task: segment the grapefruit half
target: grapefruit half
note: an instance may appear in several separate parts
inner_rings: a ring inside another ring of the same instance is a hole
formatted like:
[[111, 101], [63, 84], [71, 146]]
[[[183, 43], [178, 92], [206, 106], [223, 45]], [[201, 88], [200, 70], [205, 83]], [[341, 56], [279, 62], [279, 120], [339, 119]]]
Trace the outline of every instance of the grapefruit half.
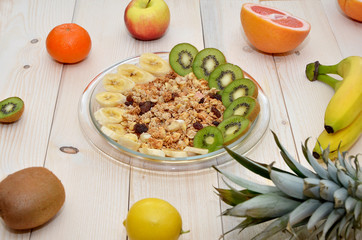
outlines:
[[244, 3], [242, 7], [240, 16], [242, 25], [246, 36], [252, 45], [259, 50], [268, 53], [280, 53], [287, 52], [294, 49], [304, 41], [310, 31], [310, 24], [304, 20], [293, 16], [289, 13], [278, 9], [258, 4], [248, 3]]
[[362, 0], [338, 0], [339, 5], [342, 11], [349, 17], [360, 22], [362, 22]]

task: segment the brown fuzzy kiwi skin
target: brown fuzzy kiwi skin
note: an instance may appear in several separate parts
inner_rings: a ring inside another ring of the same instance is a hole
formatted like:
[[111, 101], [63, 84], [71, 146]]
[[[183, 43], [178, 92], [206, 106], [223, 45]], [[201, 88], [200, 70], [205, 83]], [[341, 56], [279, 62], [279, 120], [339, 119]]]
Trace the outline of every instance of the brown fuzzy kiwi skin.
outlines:
[[59, 179], [50, 171], [43, 167], [29, 167], [31, 168], [26, 168], [10, 175], [0, 182], [0, 215], [3, 219], [6, 225], [10, 228], [18, 230], [24, 230], [34, 228], [42, 225], [47, 222], [56, 215], [63, 205], [65, 200], [65, 191], [63, 186]]
[[[24, 111], [25, 107], [24, 102], [22, 107], [19, 111], [4, 118], [0, 118], [0, 123], [12, 123], [18, 121], [22, 115]], [[13, 98], [17, 98], [21, 100], [22, 101], [20, 98], [16, 97]]]

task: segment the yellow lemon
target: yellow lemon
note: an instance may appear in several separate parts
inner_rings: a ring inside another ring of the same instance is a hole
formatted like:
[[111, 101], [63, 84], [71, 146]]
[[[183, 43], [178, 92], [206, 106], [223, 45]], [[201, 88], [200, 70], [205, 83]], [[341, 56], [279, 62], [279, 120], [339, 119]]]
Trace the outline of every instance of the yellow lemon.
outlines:
[[182, 220], [180, 215], [176, 208], [166, 201], [156, 198], [147, 198], [141, 200], [137, 202], [131, 207], [123, 224], [126, 228], [129, 240], [177, 240], [181, 234], [182, 228]]

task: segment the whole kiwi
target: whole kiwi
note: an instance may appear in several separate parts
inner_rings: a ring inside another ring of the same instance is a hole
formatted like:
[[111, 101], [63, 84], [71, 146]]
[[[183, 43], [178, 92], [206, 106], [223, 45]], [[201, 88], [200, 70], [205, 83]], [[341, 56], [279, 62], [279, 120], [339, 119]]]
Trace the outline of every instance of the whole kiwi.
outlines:
[[42, 225], [55, 216], [62, 206], [65, 200], [65, 191], [63, 186], [59, 179], [50, 171], [43, 167], [29, 167], [31, 168], [26, 168], [9, 175], [0, 182], [0, 215], [3, 219], [5, 224], [10, 228], [20, 230], [31, 229]]

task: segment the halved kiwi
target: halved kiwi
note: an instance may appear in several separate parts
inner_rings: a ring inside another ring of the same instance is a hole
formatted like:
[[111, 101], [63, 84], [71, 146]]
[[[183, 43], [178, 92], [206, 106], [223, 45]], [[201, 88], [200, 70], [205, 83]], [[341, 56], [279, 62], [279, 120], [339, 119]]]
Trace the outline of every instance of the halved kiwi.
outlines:
[[195, 136], [193, 141], [194, 147], [200, 148], [204, 148], [209, 150], [209, 152], [212, 152], [220, 148], [223, 144], [223, 135], [221, 131], [216, 127], [212, 126], [208, 126], [204, 128], [203, 128], [197, 132]]
[[225, 110], [223, 116], [225, 118], [227, 118], [233, 115], [236, 115], [244, 117], [248, 119], [252, 122], [253, 122], [258, 115], [260, 111], [260, 105], [256, 99], [252, 97], [248, 96], [244, 96], [238, 98], [231, 103]]
[[0, 102], [0, 122], [5, 123], [11, 123], [17, 121], [21, 116], [24, 110], [24, 104], [23, 100], [18, 97], [12, 97], [5, 99]]
[[211, 73], [208, 81], [209, 83], [209, 87], [211, 88], [215, 88], [222, 91], [227, 86], [232, 82], [237, 79], [243, 78], [244, 77], [242, 69], [238, 66], [230, 63], [224, 63], [226, 64], [222, 64], [215, 68], [215, 70]]
[[171, 50], [169, 54], [169, 61], [170, 65], [174, 71], [178, 74], [182, 76], [184, 76], [191, 72], [192, 72], [192, 66], [196, 55], [197, 55], [198, 51], [196, 47], [188, 43], [182, 43], [175, 45]]
[[232, 143], [243, 135], [249, 130], [250, 126], [250, 121], [247, 119], [241, 116], [234, 115], [230, 117], [225, 119], [217, 126], [221, 131], [223, 135], [225, 145]]
[[243, 79], [238, 79], [229, 84], [223, 91], [222, 94], [222, 101], [224, 106], [227, 107], [236, 99], [243, 96], [250, 96], [256, 98], [257, 98], [258, 94], [258, 88], [254, 81], [250, 79], [246, 78], [241, 78]]
[[225, 57], [222, 52], [217, 49], [213, 48], [206, 48], [202, 50], [195, 56], [195, 58], [194, 62], [192, 66], [193, 72], [198, 79], [203, 79], [208, 80], [210, 75], [214, 70], [217, 67], [222, 64], [226, 63], [226, 61]]

